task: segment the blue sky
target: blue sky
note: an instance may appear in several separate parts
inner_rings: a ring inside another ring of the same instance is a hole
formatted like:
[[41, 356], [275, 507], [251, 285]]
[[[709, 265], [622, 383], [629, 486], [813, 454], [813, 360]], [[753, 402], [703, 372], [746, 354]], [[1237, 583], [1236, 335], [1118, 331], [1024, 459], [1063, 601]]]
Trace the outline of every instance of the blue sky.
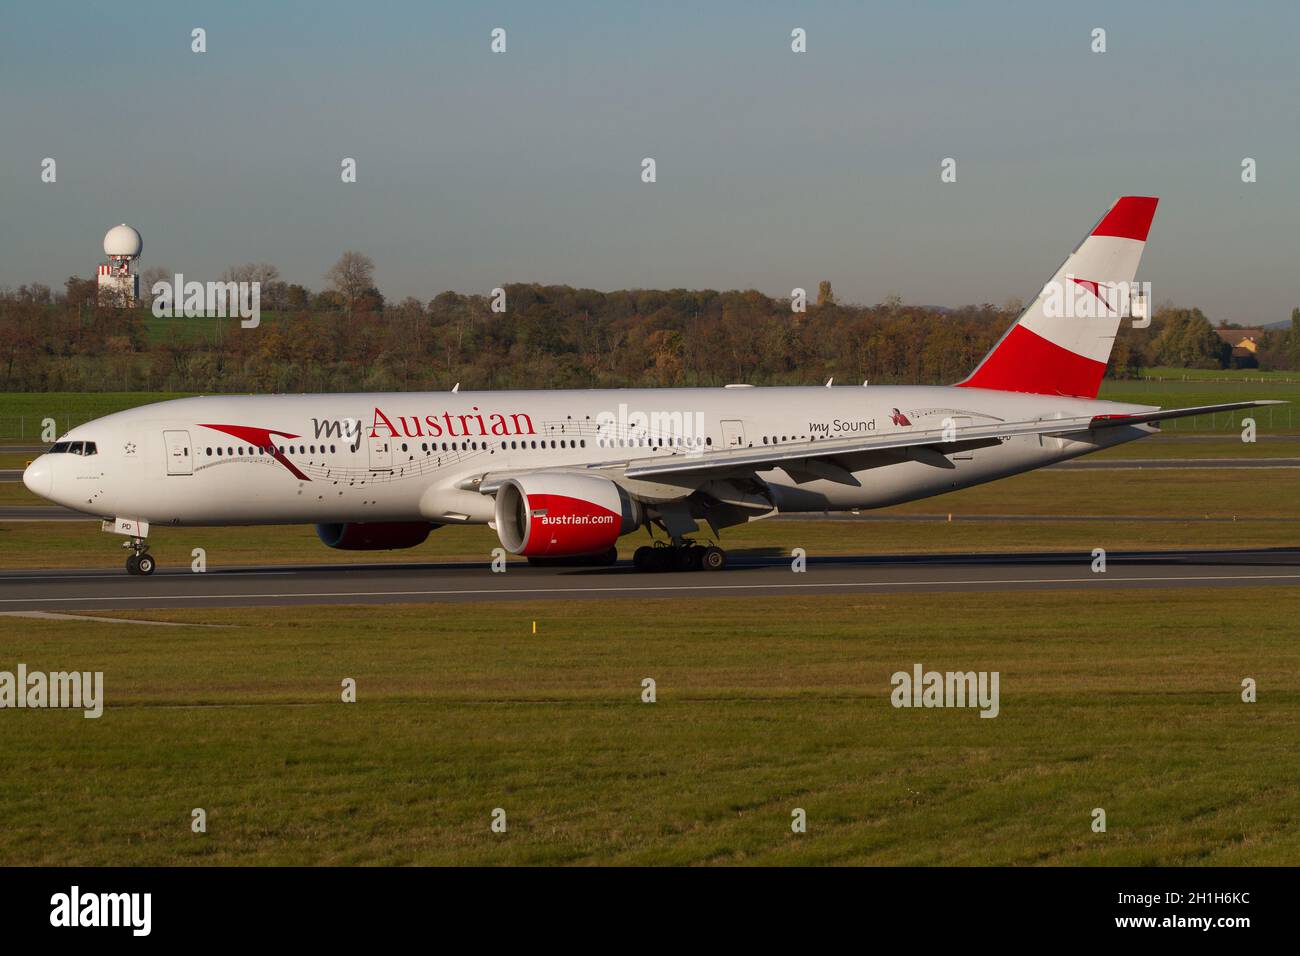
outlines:
[[[204, 280], [241, 261], [271, 260], [287, 279], [315, 287], [343, 249], [358, 248], [376, 259], [379, 285], [391, 299], [533, 281], [610, 289], [627, 287], [756, 288], [776, 296], [829, 277], [842, 300], [872, 303], [894, 292], [913, 302], [952, 305], [1031, 296], [1118, 194], [1162, 197], [1140, 277], [1152, 281], [1155, 300], [1199, 305], [1214, 319], [1275, 322], [1300, 303], [1300, 120], [1300, 75], [1294, 51], [1300, 5], [1288, 3], [533, 3], [140, 2], [120, 5], [51, 2], [10, 8], [0, 46], [0, 285], [93, 275], [103, 231], [125, 220], [144, 234], [143, 267], [164, 266]], [[489, 52], [489, 31], [507, 29], [508, 53]], [[207, 29], [208, 53], [190, 53], [190, 30]], [[957, 183], [939, 183], [942, 158], [957, 159]], [[342, 158], [358, 160], [358, 183], [340, 182]], [[792, 28], [807, 29], [808, 53], [790, 52]], [[40, 182], [40, 161], [57, 159], [58, 183]], [[640, 161], [655, 157], [659, 182], [642, 184]], [[1090, 52], [1092, 28], [1107, 29], [1107, 53]], [[1240, 162], [1257, 159], [1258, 183], [1241, 183]]]

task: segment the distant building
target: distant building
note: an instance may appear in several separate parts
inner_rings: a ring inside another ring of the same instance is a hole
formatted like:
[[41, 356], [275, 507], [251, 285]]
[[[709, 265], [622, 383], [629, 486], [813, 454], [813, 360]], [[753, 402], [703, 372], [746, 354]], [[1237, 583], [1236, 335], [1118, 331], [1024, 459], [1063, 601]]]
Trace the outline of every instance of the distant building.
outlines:
[[97, 281], [97, 300], [99, 305], [127, 308], [136, 306], [139, 298], [139, 279], [136, 269], [136, 263], [142, 251], [142, 239], [137, 230], [123, 223], [110, 229], [103, 239], [103, 250], [109, 261], [98, 266]]
[[1220, 328], [1215, 330], [1220, 339], [1231, 347], [1233, 358], [1255, 357], [1264, 333], [1264, 329], [1258, 328], [1247, 329], [1237, 328], [1228, 329]]

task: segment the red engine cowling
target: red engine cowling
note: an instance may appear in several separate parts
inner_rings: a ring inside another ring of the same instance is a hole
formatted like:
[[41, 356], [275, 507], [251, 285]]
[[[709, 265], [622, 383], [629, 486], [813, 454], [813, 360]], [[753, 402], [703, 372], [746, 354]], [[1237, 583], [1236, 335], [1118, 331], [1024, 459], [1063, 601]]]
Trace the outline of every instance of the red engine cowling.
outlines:
[[529, 475], [506, 479], [496, 493], [495, 522], [500, 542], [510, 553], [532, 557], [555, 557], [597, 554], [608, 550], [620, 535], [636, 529], [643, 522], [640, 504], [630, 497], [614, 482], [602, 477], [561, 473]]
[[344, 550], [386, 550], [408, 548], [422, 544], [437, 525], [429, 522], [360, 522], [316, 524], [317, 535], [323, 543], [332, 548]]

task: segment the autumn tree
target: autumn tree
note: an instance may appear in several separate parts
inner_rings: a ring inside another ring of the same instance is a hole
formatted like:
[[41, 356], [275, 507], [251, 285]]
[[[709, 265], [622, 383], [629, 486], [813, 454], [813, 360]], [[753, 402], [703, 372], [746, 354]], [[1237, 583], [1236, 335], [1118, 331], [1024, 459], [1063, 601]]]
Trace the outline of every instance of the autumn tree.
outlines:
[[350, 250], [345, 252], [327, 272], [324, 277], [334, 291], [340, 295], [344, 306], [349, 313], [353, 312], [360, 298], [374, 288], [374, 262], [370, 257], [360, 252]]
[[1232, 349], [1215, 332], [1209, 321], [1198, 308], [1164, 310], [1156, 317], [1163, 325], [1152, 347], [1157, 361], [1161, 365], [1201, 369], [1222, 368], [1227, 366]]

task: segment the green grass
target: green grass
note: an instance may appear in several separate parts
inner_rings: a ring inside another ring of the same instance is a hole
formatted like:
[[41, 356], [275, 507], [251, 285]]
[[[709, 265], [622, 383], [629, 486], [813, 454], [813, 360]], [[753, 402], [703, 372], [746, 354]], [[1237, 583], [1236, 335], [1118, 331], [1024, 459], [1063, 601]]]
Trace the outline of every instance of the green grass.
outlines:
[[25, 467], [27, 462], [31, 461], [36, 457], [36, 453], [24, 452], [0, 452], [0, 469], [20, 469]]
[[[0, 864], [1146, 864], [1283, 865], [1300, 859], [1300, 752], [1300, 647], [1293, 638], [1300, 591], [1263, 589], [1076, 592], [877, 596], [872, 598], [677, 600], [123, 612], [122, 616], [235, 625], [198, 629], [0, 618], [0, 667], [103, 670], [108, 707], [99, 721], [72, 712], [12, 711], [2, 715]], [[988, 721], [971, 710], [903, 710], [889, 706], [890, 675], [917, 662], [934, 669], [995, 670], [1001, 674], [1001, 715]], [[1248, 675], [1259, 682], [1259, 703], [1240, 702], [1240, 681]], [[487, 824], [496, 806], [507, 811], [508, 833], [492, 834]], [[190, 833], [190, 810], [207, 809], [209, 833]], [[357, 680], [359, 703], [338, 701], [343, 678]], [[657, 681], [658, 703], [638, 700], [646, 676]], [[790, 813], [805, 808], [809, 832], [792, 834]], [[1094, 806], [1107, 810], [1107, 833], [1089, 829]]]
[[1155, 376], [1139, 380], [1104, 380], [1099, 398], [1112, 401], [1168, 407], [1191, 407], [1247, 400], [1282, 400], [1290, 404], [1174, 420], [1164, 423], [1164, 428], [1175, 433], [1194, 431], [1240, 431], [1242, 418], [1253, 417], [1260, 432], [1296, 434], [1300, 427], [1300, 373], [1260, 373], [1256, 371], [1230, 372], [1203, 372], [1199, 370], [1164, 369], [1154, 371]]
[[55, 418], [59, 435], [75, 426], [102, 416], [146, 404], [184, 397], [191, 393], [89, 392], [25, 393], [5, 392], [0, 394], [0, 442], [39, 444], [45, 443], [41, 436], [43, 418]]
[[1143, 370], [1142, 378], [1160, 381], [1179, 380], [1208, 380], [1232, 383], [1251, 383], [1261, 381], [1268, 383], [1300, 385], [1300, 371], [1288, 370], [1228, 369], [1216, 369], [1206, 370], [1169, 367], [1151, 367]]
[[[240, 334], [240, 319], [236, 317], [197, 318], [180, 316], [158, 317], [149, 312], [145, 323], [145, 339], [152, 346], [166, 341], [202, 345], [219, 345], [234, 335]], [[259, 315], [259, 328], [266, 329], [280, 321], [280, 314], [270, 310], [260, 310]]]

